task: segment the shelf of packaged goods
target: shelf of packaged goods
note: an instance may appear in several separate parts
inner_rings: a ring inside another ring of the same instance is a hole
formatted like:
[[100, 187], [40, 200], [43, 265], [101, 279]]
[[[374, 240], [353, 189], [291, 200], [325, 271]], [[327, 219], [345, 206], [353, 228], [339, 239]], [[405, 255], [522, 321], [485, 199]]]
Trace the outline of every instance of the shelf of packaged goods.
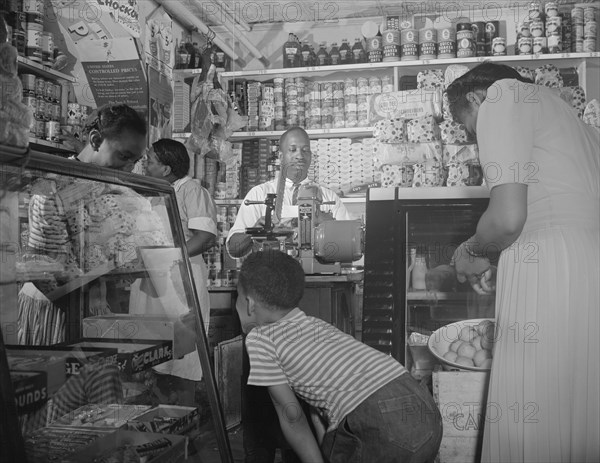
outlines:
[[463, 292], [449, 292], [427, 291], [409, 291], [406, 296], [407, 301], [466, 301], [469, 293]]
[[173, 77], [181, 77], [185, 78], [194, 77], [201, 74], [203, 69], [199, 68], [195, 68], [195, 69], [172, 69]]
[[211, 292], [234, 292], [238, 289], [234, 286], [218, 286], [220, 287], [214, 286], [208, 286], [208, 291]]
[[59, 143], [53, 142], [47, 140], [36, 138], [30, 137], [29, 140], [30, 145], [36, 145], [42, 148], [39, 150], [46, 150], [47, 148], [51, 148], [64, 154], [75, 153], [75, 151], [66, 147], [66, 146]]
[[454, 58], [423, 60], [401, 61], [321, 66], [293, 68], [250, 70], [225, 72], [220, 75], [224, 78], [247, 78], [267, 80], [266, 77], [274, 78], [280, 76], [298, 76], [328, 74], [338, 71], [348, 71], [355, 72], [386, 68], [441, 66], [453, 64], [475, 64], [487, 61], [506, 63], [514, 63], [532, 61], [546, 61], [554, 63], [558, 60], [580, 60], [600, 57], [600, 52], [585, 52], [581, 53], [569, 53], [522, 55], [488, 56], [465, 58]]
[[[214, 199], [215, 203], [217, 206], [221, 205], [225, 206], [232, 205], [241, 205], [243, 201], [242, 199]], [[366, 202], [366, 196], [358, 197], [346, 197], [340, 196], [340, 200], [344, 203], [362, 203]]]
[[192, 135], [191, 132], [176, 132], [171, 135], [173, 139], [186, 139], [190, 137]]
[[42, 65], [38, 63], [23, 57], [19, 56], [18, 59], [18, 66], [20, 72], [27, 71], [37, 74], [50, 79], [56, 79], [65, 80], [71, 82], [76, 82], [76, 78], [72, 76], [62, 73], [51, 68], [47, 66]]
[[[311, 139], [320, 138], [351, 137], [372, 137], [373, 133], [373, 129], [370, 127], [358, 127], [354, 128], [343, 128], [321, 129], [311, 129], [305, 130]], [[231, 141], [238, 140], [258, 138], [279, 139], [284, 132], [282, 129], [278, 131], [258, 131], [234, 132], [229, 138]]]

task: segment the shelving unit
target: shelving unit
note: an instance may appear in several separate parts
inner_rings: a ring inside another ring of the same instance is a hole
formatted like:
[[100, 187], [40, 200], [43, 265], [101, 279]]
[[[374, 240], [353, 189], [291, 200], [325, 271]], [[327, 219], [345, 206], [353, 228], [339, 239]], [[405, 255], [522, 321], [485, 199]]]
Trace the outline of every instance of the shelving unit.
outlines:
[[74, 83], [78, 80], [75, 77], [62, 73], [51, 68], [47, 66], [44, 66], [36, 62], [20, 56], [19, 55], [17, 59], [19, 71], [22, 73], [25, 71], [29, 71], [38, 75], [51, 79], [59, 79]]
[[41, 150], [47, 151], [58, 152], [66, 155], [75, 153], [75, 151], [59, 143], [53, 142], [46, 140], [33, 137], [30, 137], [29, 140], [30, 145], [33, 145], [37, 147]]

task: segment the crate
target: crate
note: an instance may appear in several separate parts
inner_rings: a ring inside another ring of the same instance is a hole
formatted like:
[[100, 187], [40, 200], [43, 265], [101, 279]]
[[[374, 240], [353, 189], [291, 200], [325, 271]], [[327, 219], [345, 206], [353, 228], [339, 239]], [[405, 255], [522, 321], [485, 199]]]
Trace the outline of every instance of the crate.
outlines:
[[433, 395], [442, 415], [443, 425], [443, 435], [437, 461], [439, 463], [475, 463], [480, 462], [483, 437], [484, 414], [486, 409], [489, 378], [489, 372], [438, 371], [434, 371], [432, 377]]

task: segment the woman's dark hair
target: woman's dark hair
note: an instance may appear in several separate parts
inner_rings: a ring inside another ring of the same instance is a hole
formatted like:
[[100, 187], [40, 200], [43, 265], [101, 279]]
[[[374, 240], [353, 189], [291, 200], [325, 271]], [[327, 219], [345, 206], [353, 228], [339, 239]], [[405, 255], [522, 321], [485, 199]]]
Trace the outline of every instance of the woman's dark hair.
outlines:
[[124, 104], [117, 104], [111, 105], [109, 104], [96, 109], [92, 112], [87, 119], [83, 129], [84, 136], [86, 136], [94, 129], [99, 131], [102, 139], [113, 139], [119, 136], [125, 131], [132, 131], [137, 134], [145, 136], [147, 132], [145, 119], [139, 113], [132, 108]]
[[453, 81], [445, 91], [448, 97], [450, 113], [455, 120], [459, 120], [459, 116], [469, 105], [466, 97], [467, 93], [486, 90], [497, 81], [504, 79], [515, 79], [525, 83], [534, 83], [530, 79], [523, 77], [517, 70], [510, 66], [491, 62], [484, 62]]
[[190, 166], [190, 160], [187, 150], [183, 144], [175, 140], [169, 139], [161, 139], [152, 144], [155, 153], [160, 162], [165, 165], [170, 167], [172, 172], [178, 179], [182, 178], [188, 174]]
[[239, 274], [239, 284], [247, 294], [251, 295], [273, 310], [282, 309], [287, 310], [297, 307], [303, 295], [305, 275], [301, 266], [294, 258], [280, 251], [268, 250], [251, 253], [244, 261]]

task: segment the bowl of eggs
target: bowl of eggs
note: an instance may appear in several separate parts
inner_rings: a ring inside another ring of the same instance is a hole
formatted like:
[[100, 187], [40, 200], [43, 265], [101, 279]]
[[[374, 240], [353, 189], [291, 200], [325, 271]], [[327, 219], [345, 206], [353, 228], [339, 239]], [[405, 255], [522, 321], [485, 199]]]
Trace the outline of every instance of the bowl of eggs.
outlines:
[[445, 325], [432, 333], [428, 341], [428, 348], [446, 371], [490, 371], [493, 357], [493, 347], [495, 339], [495, 321], [491, 319], [469, 319]]

